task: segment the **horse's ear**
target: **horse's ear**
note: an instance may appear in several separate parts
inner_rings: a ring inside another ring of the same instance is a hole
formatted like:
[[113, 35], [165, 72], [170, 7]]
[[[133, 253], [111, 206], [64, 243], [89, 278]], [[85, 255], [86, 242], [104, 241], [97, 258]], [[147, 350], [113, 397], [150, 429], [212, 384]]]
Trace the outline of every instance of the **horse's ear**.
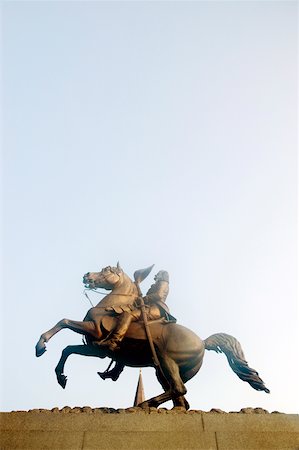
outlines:
[[122, 271], [121, 266], [120, 268], [119, 260], [117, 263], [117, 270], [118, 272]]

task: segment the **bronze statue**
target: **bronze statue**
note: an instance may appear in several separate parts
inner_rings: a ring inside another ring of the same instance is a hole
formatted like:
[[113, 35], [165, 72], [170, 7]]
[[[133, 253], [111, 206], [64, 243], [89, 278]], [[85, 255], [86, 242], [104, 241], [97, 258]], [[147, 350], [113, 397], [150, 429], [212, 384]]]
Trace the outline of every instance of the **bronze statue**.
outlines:
[[67, 381], [64, 371], [64, 365], [69, 355], [77, 354], [102, 358], [109, 357], [116, 363], [114, 368], [99, 374], [103, 379], [108, 378], [117, 379], [125, 366], [138, 367], [153, 366], [156, 370], [156, 376], [165, 392], [144, 402], [138, 406], [147, 407], [152, 406], [156, 407], [171, 399], [175, 406], [190, 407], [184, 396], [186, 392], [185, 383], [195, 375], [201, 367], [205, 350], [213, 350], [225, 354], [232, 369], [240, 379], [249, 383], [254, 389], [269, 392], [257, 372], [249, 367], [245, 359], [240, 343], [232, 336], [222, 333], [215, 334], [203, 341], [192, 331], [176, 323], [176, 319], [171, 316], [165, 302], [168, 292], [168, 272], [159, 271], [155, 278], [156, 283], [152, 286], [143, 299], [139, 284], [150, 272], [153, 266], [134, 272], [135, 283], [130, 279], [117, 263], [116, 267], [107, 267], [98, 272], [84, 274], [83, 281], [85, 286], [91, 289], [103, 288], [111, 291], [94, 307], [89, 310], [83, 321], [63, 319], [41, 336], [36, 346], [36, 356], [41, 356], [46, 350], [46, 344], [52, 336], [62, 329], [67, 328], [85, 336], [86, 345], [66, 346], [55, 370], [58, 382], [64, 389]]

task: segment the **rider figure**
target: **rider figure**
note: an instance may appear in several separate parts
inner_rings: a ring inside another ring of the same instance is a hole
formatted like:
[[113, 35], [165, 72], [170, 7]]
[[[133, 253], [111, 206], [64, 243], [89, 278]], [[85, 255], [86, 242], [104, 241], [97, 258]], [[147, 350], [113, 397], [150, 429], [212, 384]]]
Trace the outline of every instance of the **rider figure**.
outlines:
[[[155, 283], [150, 288], [144, 298], [144, 304], [145, 302], [147, 316], [150, 321], [164, 317], [167, 321], [176, 322], [176, 319], [169, 313], [169, 309], [165, 303], [169, 290], [169, 275], [167, 271], [161, 270], [154, 276]], [[129, 309], [121, 312], [118, 316], [117, 324], [115, 328], [109, 336], [98, 344], [101, 346], [109, 348], [109, 350], [116, 350], [124, 337], [132, 321], [138, 321], [141, 317], [141, 311], [138, 307], [133, 310]], [[112, 306], [110, 309], [117, 313], [119, 313]]]
[[[165, 317], [166, 319], [177, 320], [172, 316], [170, 315], [168, 307], [165, 302], [169, 292], [169, 276], [168, 272], [164, 270], [160, 270], [154, 277], [155, 282], [150, 288], [143, 299], [145, 304], [150, 306], [149, 316], [150, 319], [154, 318]], [[159, 316], [160, 317], [154, 317], [152, 316]]]

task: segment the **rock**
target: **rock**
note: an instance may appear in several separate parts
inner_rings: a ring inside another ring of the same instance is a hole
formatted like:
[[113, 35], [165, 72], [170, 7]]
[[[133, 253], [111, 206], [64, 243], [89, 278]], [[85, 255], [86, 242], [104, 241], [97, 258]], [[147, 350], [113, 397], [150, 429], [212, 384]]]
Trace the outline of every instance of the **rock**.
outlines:
[[259, 408], [255, 408], [254, 411], [256, 414], [268, 414], [270, 413], [266, 410], [262, 408], [258, 407]]
[[166, 414], [168, 410], [166, 409], [168, 408], [158, 408], [157, 412], [160, 414]]
[[63, 413], [68, 413], [72, 411], [72, 408], [68, 406], [66, 406], [62, 408], [61, 411]]
[[174, 407], [173, 407], [171, 411], [175, 413], [186, 413], [186, 408], [182, 406], [176, 406]]
[[143, 408], [137, 407], [129, 407], [131, 408], [126, 408], [126, 413], [136, 413], [141, 411], [142, 409], [143, 411]]
[[81, 411], [87, 413], [91, 413], [93, 412], [92, 408], [88, 406], [83, 406], [85, 407], [82, 407]]

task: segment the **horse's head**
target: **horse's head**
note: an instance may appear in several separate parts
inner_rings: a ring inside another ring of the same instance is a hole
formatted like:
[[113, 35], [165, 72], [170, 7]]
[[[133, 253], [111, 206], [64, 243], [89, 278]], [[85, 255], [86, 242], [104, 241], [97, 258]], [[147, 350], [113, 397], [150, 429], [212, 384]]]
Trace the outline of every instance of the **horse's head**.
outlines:
[[99, 288], [103, 288], [107, 290], [112, 290], [115, 285], [122, 280], [123, 276], [123, 271], [118, 262], [116, 267], [108, 266], [104, 268], [99, 272], [90, 272], [86, 273], [83, 277], [83, 282], [86, 288], [96, 289]]

